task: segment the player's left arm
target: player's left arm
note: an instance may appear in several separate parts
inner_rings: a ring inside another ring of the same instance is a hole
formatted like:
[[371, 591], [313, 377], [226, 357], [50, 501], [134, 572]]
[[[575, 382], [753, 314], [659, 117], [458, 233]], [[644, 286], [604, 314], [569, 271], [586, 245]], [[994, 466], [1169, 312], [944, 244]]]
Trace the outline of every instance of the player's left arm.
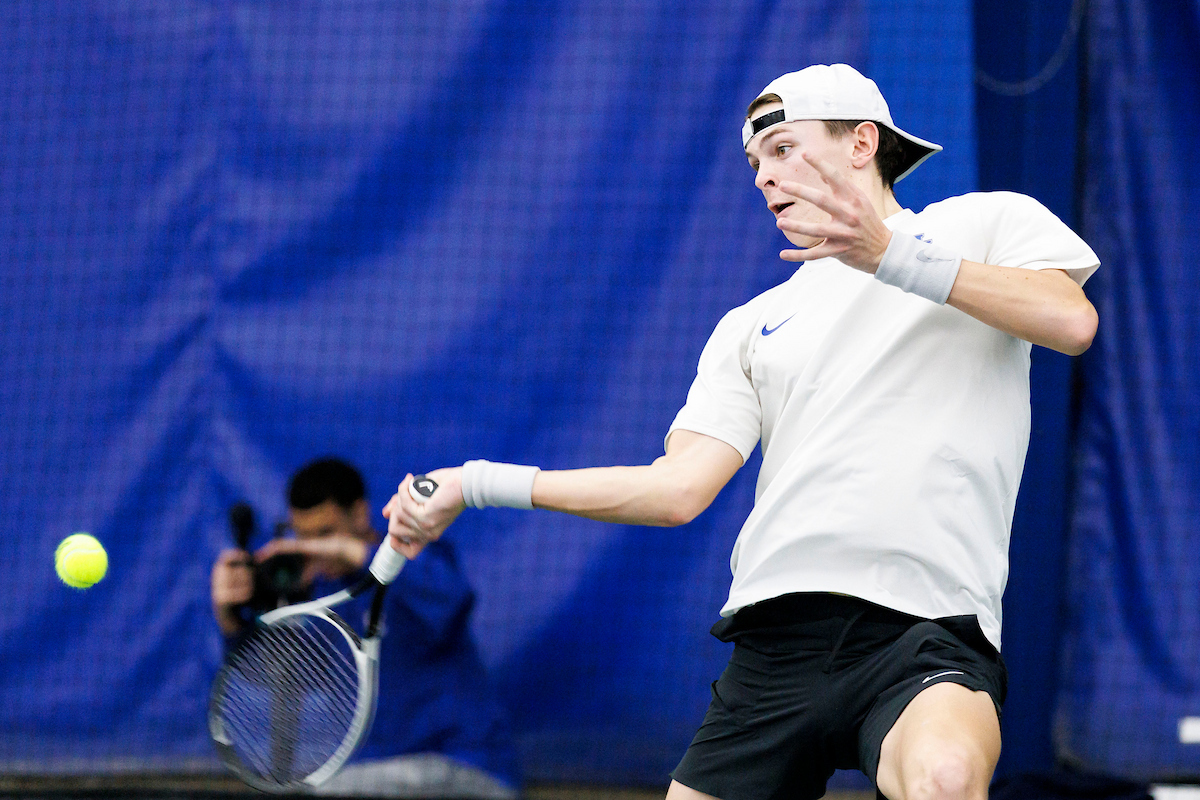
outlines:
[[[1050, 268], [1038, 270], [982, 264], [964, 259], [944, 302], [993, 327], [1018, 338], [1074, 356], [1088, 350], [1097, 329], [1099, 315], [1080, 287], [1064, 270]], [[821, 189], [790, 182], [781, 183], [780, 189], [829, 213], [829, 222], [805, 222], [781, 217], [777, 223], [781, 229], [825, 240], [807, 250], [784, 250], [780, 256], [786, 260], [801, 261], [833, 257], [854, 268], [875, 274], [893, 236], [863, 192], [824, 162], [803, 153], [803, 157], [819, 171], [827, 186]]]
[[1097, 312], [1080, 287], [1065, 271], [1058, 269], [1035, 270], [982, 264], [964, 259], [946, 303], [993, 327], [1018, 338], [1073, 356], [1081, 354], [1090, 347], [1098, 326]]

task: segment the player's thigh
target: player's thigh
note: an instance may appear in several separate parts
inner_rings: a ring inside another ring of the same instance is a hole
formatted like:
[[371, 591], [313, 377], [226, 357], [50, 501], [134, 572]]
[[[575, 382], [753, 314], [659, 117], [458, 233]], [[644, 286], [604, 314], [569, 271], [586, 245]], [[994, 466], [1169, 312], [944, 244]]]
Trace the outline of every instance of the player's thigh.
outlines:
[[686, 786], [676, 781], [672, 780], [669, 786], [666, 796], [666, 800], [719, 800], [712, 796]]
[[877, 788], [890, 800], [922, 800], [956, 798], [968, 800], [984, 800], [1000, 753], [1001, 742], [999, 721], [995, 705], [990, 695], [952, 682], [939, 682], [919, 693], [907, 706], [881, 743]]

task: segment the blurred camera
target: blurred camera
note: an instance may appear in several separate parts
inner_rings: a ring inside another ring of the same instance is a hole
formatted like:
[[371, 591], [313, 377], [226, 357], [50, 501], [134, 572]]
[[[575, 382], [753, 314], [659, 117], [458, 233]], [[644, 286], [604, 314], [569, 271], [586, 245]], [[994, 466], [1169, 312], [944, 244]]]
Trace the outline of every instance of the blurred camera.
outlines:
[[[252, 600], [247, 604], [255, 614], [307, 599], [309, 589], [301, 583], [306, 558], [299, 554], [278, 554], [254, 566], [254, 590]], [[247, 503], [238, 503], [230, 508], [229, 517], [235, 543], [239, 549], [248, 550], [256, 528], [254, 511]], [[276, 524], [274, 535], [279, 539], [286, 529], [286, 524]]]

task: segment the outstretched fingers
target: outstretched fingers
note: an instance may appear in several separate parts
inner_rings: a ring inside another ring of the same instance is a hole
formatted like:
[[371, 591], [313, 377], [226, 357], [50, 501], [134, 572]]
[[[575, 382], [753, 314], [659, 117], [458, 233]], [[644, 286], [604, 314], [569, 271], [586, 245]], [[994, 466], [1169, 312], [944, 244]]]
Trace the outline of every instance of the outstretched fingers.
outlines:
[[841, 211], [842, 205], [832, 192], [793, 181], [781, 181], [779, 185], [780, 191], [799, 200], [809, 203], [832, 215]]
[[783, 260], [796, 263], [811, 261], [815, 261], [823, 258], [832, 257], [836, 257], [840, 251], [823, 243], [811, 248], [801, 249], [785, 249], [780, 252], [779, 257]]
[[826, 183], [833, 188], [838, 189], [846, 188], [850, 185], [843, 175], [827, 161], [816, 156], [806, 151], [801, 153], [801, 157], [808, 163], [816, 169]]
[[834, 226], [829, 222], [794, 219], [780, 217], [777, 221], [777, 227], [783, 231], [809, 237], [815, 240], [822, 240], [836, 233]]
[[868, 197], [862, 189], [828, 162], [805, 152], [801, 157], [816, 170], [824, 183], [824, 187], [807, 185], [785, 180], [778, 185], [781, 192], [808, 203], [829, 215], [829, 220], [817, 221], [779, 217], [776, 224], [781, 230], [818, 241], [815, 246], [807, 250], [784, 250], [780, 258], [793, 262], [814, 260], [827, 257], [836, 257], [848, 266], [870, 273], [875, 271], [890, 239], [891, 234]]

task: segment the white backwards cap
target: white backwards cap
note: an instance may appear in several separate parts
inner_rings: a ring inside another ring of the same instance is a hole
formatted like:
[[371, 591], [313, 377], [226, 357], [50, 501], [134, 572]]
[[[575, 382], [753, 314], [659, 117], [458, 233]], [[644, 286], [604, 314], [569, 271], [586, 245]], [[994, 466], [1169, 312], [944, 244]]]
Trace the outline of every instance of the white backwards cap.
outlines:
[[888, 106], [876, 84], [848, 64], [813, 65], [781, 76], [766, 86], [758, 97], [773, 94], [781, 99], [783, 108], [745, 121], [742, 130], [742, 139], [744, 148], [762, 131], [776, 124], [802, 120], [868, 120], [884, 125], [899, 136], [905, 153], [905, 163], [897, 181], [905, 177], [932, 154], [942, 150], [941, 146], [914, 136], [900, 129], [893, 123]]

